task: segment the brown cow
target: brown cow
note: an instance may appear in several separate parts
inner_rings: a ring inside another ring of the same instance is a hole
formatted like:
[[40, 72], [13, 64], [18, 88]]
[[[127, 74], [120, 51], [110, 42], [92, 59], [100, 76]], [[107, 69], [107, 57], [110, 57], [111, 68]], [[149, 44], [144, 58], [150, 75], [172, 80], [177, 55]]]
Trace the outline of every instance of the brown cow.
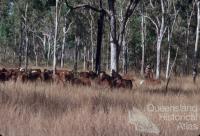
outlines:
[[122, 78], [122, 76], [113, 70], [112, 71], [112, 79], [113, 87], [118, 88], [125, 88], [132, 89], [133, 85], [131, 80], [125, 79]]
[[101, 85], [105, 85], [110, 87], [111, 89], [113, 87], [112, 78], [112, 77], [107, 74], [103, 71], [102, 71], [99, 76], [98, 84]]
[[133, 85], [131, 80], [123, 79], [115, 79], [113, 82], [113, 86], [116, 88], [123, 88], [132, 89]]
[[44, 82], [52, 82], [53, 80], [53, 71], [51, 70], [44, 69], [44, 70], [41, 74], [42, 78]]
[[90, 72], [80, 72], [79, 75], [81, 77], [90, 79], [94, 79], [98, 77], [98, 75], [94, 72], [92, 71], [88, 71]]
[[89, 79], [85, 78], [75, 78], [71, 79], [71, 84], [74, 85], [80, 85], [87, 86], [91, 86], [91, 81]]

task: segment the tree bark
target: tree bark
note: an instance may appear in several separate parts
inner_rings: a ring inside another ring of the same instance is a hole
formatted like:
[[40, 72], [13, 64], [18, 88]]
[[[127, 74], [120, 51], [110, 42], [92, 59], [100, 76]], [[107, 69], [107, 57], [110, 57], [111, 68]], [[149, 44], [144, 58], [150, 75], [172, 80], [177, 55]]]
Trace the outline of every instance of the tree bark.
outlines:
[[49, 66], [50, 58], [51, 48], [51, 46], [50, 39], [51, 41], [50, 37], [51, 38], [49, 34], [48, 39], [48, 47], [47, 60], [47, 66]]
[[93, 72], [94, 70], [94, 45], [93, 32], [93, 24], [94, 20], [91, 10], [90, 11], [90, 15], [91, 19], [90, 24], [90, 33], [91, 47], [91, 66], [92, 64], [91, 68]]
[[29, 45], [28, 40], [29, 40], [28, 37], [28, 29], [27, 22], [28, 24], [27, 19], [28, 6], [29, 6], [27, 2], [26, 6], [25, 11], [25, 16], [24, 20], [25, 24], [25, 71], [27, 71], [28, 67], [28, 43]]
[[194, 57], [193, 72], [193, 81], [195, 84], [197, 75], [198, 70], [198, 66], [197, 53], [198, 49], [199, 35], [200, 20], [200, 9], [199, 5], [200, 7], [200, 2], [198, 1], [196, 1], [197, 11], [197, 20], [196, 35], [196, 39], [195, 46]]
[[66, 36], [66, 22], [67, 20], [65, 16], [65, 18], [63, 30], [63, 40], [61, 52], [61, 68], [63, 68], [64, 64], [64, 54], [65, 50]]
[[57, 41], [57, 35], [58, 21], [58, 6], [59, 0], [56, 0], [56, 7], [55, 11], [56, 9], [55, 18], [55, 30], [54, 41], [54, 45], [53, 60], [53, 75], [57, 74], [56, 73], [56, 55]]
[[101, 10], [100, 15], [98, 21], [98, 28], [97, 37], [97, 41], [96, 56], [96, 65], [95, 70], [97, 74], [99, 74], [101, 70], [101, 48], [102, 44], [103, 32], [104, 22], [104, 18], [105, 14], [102, 8], [102, 0], [100, 0], [100, 8]]
[[156, 72], [156, 79], [159, 79], [160, 77], [160, 63], [161, 59], [160, 61], [161, 57], [161, 47], [163, 36], [165, 32], [165, 20], [164, 15], [165, 13], [163, 0], [161, 0], [161, 7], [162, 11], [161, 24], [159, 32], [157, 34], [157, 57]]
[[22, 63], [22, 52], [23, 42], [24, 44], [23, 39], [23, 21], [21, 17], [20, 24], [20, 37], [19, 50], [19, 69], [21, 67]]
[[[35, 41], [35, 34], [33, 32], [33, 44], [34, 48], [35, 60], [35, 66], [38, 67], [38, 58], [37, 47]], [[46, 40], [44, 40], [43, 43], [44, 45], [46, 42]]]
[[169, 75], [169, 69], [170, 63], [171, 49], [171, 36], [169, 28], [168, 29], [168, 54], [167, 59], [166, 72], [166, 79], [168, 79]]
[[142, 11], [141, 22], [141, 39], [142, 45], [141, 43], [142, 51], [142, 55], [141, 68], [141, 72], [140, 72], [142, 77], [144, 77], [144, 70], [145, 56], [145, 25], [144, 10], [144, 5], [142, 1], [142, 9], [141, 13]]
[[110, 13], [110, 34], [111, 34], [110, 38], [111, 54], [111, 69], [110, 69], [112, 73], [112, 70], [116, 70], [114, 71], [118, 72], [118, 56], [119, 51], [116, 33], [116, 20], [115, 5], [115, 0], [108, 0], [109, 9]]
[[87, 55], [87, 49], [85, 45], [84, 47], [84, 54], [83, 58], [84, 58], [83, 70], [86, 71], [86, 65], [87, 61], [86, 63], [87, 59], [86, 57]]
[[81, 37], [77, 36], [75, 38], [76, 43], [75, 44], [75, 52], [74, 56], [75, 54], [74, 58], [75, 56], [74, 60], [75, 58], [74, 63], [74, 71], [77, 72], [78, 68], [77, 63], [78, 65], [78, 48], [80, 45], [80, 38]]
[[128, 61], [127, 63], [128, 57], [128, 49], [126, 48], [128, 48], [126, 44], [125, 37], [122, 43], [123, 51], [123, 73], [126, 74], [127, 74], [128, 70]]

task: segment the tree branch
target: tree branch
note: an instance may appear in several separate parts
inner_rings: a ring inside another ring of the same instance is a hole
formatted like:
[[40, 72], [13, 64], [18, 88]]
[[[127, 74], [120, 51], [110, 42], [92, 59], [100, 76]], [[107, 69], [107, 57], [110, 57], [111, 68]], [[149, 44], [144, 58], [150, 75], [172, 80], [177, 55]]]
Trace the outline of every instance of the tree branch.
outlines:
[[103, 9], [99, 9], [92, 6], [88, 4], [81, 4], [74, 6], [69, 5], [68, 1], [66, 0], [65, 1], [66, 5], [71, 9], [69, 10], [74, 10], [82, 8], [86, 9], [90, 9], [96, 12], [102, 12], [102, 11], [108, 15], [109, 17], [110, 15], [109, 11], [106, 10], [102, 8]]

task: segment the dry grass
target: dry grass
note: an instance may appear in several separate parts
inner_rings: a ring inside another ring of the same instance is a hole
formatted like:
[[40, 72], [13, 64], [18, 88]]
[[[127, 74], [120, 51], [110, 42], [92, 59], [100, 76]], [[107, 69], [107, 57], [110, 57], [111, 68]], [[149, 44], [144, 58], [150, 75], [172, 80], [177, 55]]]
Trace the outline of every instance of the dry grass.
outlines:
[[[200, 85], [193, 85], [190, 78], [178, 78], [171, 81], [169, 88], [169, 92], [165, 95], [163, 94], [164, 88], [164, 84], [157, 86], [140, 86], [136, 87], [132, 90], [111, 90], [107, 88], [101, 89], [103, 88], [97, 86], [89, 87], [80, 87], [68, 85], [64, 87], [60, 85], [40, 83], [31, 83], [23, 84], [19, 83], [15, 84], [10, 82], [0, 85], [0, 133], [4, 136], [68, 136], [109, 136], [113, 135], [118, 136], [140, 136], [142, 133], [137, 132], [134, 125], [129, 124], [128, 119], [128, 111], [135, 107], [141, 110], [148, 117], [160, 128], [161, 132], [159, 135], [166, 136], [198, 136], [200, 133], [200, 127], [198, 131], [177, 130], [177, 126], [178, 122], [169, 122], [158, 119], [158, 113], [150, 113], [146, 111], [146, 105], [150, 104], [159, 105], [177, 105], [181, 104], [192, 105], [196, 105], [200, 106], [200, 95], [199, 91]], [[196, 123], [200, 126], [199, 121], [194, 123]]]

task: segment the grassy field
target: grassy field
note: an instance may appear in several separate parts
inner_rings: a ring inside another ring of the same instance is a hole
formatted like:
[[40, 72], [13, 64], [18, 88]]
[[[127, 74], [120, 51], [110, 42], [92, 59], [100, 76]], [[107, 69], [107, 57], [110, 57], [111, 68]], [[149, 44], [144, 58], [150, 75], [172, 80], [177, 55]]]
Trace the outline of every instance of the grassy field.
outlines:
[[[149, 112], [146, 108], [148, 104], [159, 105], [174, 106], [182, 104], [189, 105], [195, 105], [200, 106], [200, 87], [199, 80], [195, 86], [189, 77], [182, 78], [177, 78], [172, 80], [170, 84], [168, 93], [164, 95], [165, 84], [154, 86], [144, 85], [146, 86], [139, 86], [136, 80], [137, 88], [135, 84], [133, 90], [116, 89], [112, 90], [100, 86], [94, 85], [92, 87], [74, 86], [69, 85], [63, 86], [58, 84], [36, 83], [27, 83], [25, 84], [8, 82], [4, 84], [0, 84], [0, 133], [4, 136], [85, 136], [151, 136], [156, 134], [141, 133], [135, 130], [135, 126], [129, 123], [128, 113], [134, 107], [141, 111], [152, 121], [157, 125], [160, 130], [160, 136], [198, 136], [200, 133], [200, 118], [199, 118], [193, 122], [185, 122], [197, 125], [198, 129], [194, 130], [184, 129], [177, 129], [177, 127], [180, 122], [176, 121], [170, 121], [160, 120], [158, 112]], [[198, 109], [198, 118], [200, 114]]]

